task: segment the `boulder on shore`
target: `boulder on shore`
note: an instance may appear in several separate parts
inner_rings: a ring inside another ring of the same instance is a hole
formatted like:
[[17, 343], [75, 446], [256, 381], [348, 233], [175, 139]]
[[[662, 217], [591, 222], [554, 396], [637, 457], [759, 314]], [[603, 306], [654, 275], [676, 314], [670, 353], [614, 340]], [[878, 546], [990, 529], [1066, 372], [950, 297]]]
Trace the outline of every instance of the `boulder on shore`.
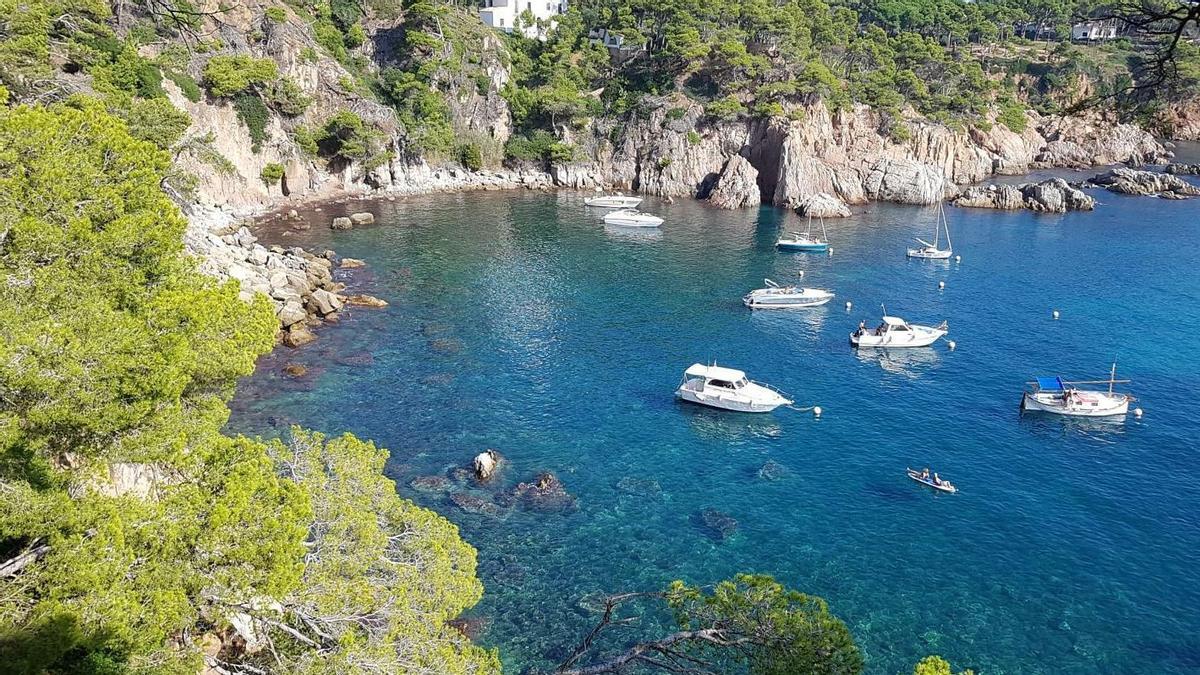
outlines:
[[851, 213], [850, 209], [841, 199], [827, 193], [817, 193], [800, 198], [796, 205], [795, 212], [799, 215], [807, 217], [833, 218], [838, 217], [849, 217]]
[[1060, 178], [1054, 178], [1037, 183], [1029, 183], [1018, 185], [988, 185], [967, 187], [956, 197], [951, 200], [953, 204], [960, 207], [1002, 209], [1011, 210], [1026, 209], [1038, 212], [1061, 213], [1077, 210], [1091, 211], [1095, 206], [1095, 199]]
[[1112, 192], [1131, 195], [1146, 196], [1156, 195], [1176, 198], [1200, 195], [1200, 189], [1175, 175], [1122, 168], [1118, 168], [1093, 177], [1089, 182]]
[[312, 332], [302, 321], [293, 325], [283, 332], [283, 343], [289, 347], [297, 348], [310, 343], [316, 340], [316, 336]]
[[379, 298], [365, 294], [355, 294], [346, 297], [346, 303], [350, 305], [374, 308], [383, 308], [388, 306], [388, 302]]
[[375, 218], [373, 214], [369, 212], [359, 212], [351, 215], [350, 218], [351, 222], [355, 225], [363, 225], [372, 224], [375, 222]]
[[331, 229], [338, 230], [347, 230], [352, 229], [353, 223], [351, 219], [347, 217], [335, 217], [331, 224]]
[[366, 262], [359, 259], [345, 257], [341, 259], [339, 267], [345, 269], [361, 268], [365, 266]]
[[734, 154], [727, 162], [708, 196], [708, 200], [714, 205], [726, 209], [735, 209], [760, 205], [762, 201], [760, 189], [758, 185], [758, 172], [744, 156]]

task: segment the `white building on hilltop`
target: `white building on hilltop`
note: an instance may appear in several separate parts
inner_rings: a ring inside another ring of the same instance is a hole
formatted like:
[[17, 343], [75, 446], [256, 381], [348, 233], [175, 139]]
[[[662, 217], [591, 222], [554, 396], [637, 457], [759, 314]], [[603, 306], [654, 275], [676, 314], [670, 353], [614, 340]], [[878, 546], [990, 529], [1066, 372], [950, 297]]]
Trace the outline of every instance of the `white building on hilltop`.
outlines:
[[[508, 32], [517, 29], [528, 37], [544, 39], [547, 28], [552, 26], [557, 16], [567, 10], [567, 0], [483, 0], [484, 4], [480, 9], [480, 17], [484, 24], [490, 27]], [[525, 15], [526, 11], [534, 18], [533, 25], [528, 25]]]
[[1077, 23], [1072, 26], [1072, 40], [1077, 42], [1084, 41], [1094, 41], [1113, 40], [1117, 38], [1117, 20], [1091, 20], [1084, 22]]

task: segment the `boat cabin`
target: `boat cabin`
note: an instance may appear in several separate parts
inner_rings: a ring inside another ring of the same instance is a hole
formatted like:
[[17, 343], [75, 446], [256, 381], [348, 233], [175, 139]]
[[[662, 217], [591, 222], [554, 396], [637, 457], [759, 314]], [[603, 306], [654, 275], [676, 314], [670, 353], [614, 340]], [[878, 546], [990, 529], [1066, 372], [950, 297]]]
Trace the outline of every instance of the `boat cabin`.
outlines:
[[702, 384], [709, 387], [715, 387], [735, 391], [741, 389], [749, 384], [744, 372], [734, 369], [716, 366], [708, 366], [701, 364], [694, 364], [685, 371], [685, 378], [689, 383]]
[[880, 325], [875, 329], [874, 334], [877, 336], [882, 336], [889, 333], [908, 333], [912, 331], [909, 325], [901, 318], [892, 316], [884, 316]]

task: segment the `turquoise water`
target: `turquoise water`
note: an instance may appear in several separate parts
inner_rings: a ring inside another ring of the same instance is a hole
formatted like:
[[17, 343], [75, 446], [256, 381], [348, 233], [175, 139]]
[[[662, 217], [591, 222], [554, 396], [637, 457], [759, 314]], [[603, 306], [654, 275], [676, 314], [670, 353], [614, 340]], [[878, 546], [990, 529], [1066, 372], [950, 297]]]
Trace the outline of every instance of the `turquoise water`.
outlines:
[[[477, 609], [484, 644], [499, 648], [509, 672], [553, 665], [594, 620], [589, 599], [607, 592], [656, 589], [675, 578], [707, 584], [741, 571], [767, 572], [802, 590], [823, 596], [850, 626], [874, 673], [904, 672], [929, 652], [984, 673], [1200, 673], [1200, 472], [1197, 467], [1200, 361], [1200, 204], [1097, 193], [1103, 204], [1095, 213], [1058, 216], [950, 209], [959, 263], [905, 260], [903, 249], [932, 230], [933, 209], [872, 204], [852, 220], [829, 222], [834, 255], [779, 254], [771, 246], [784, 223], [800, 225], [796, 217], [774, 209], [724, 212], [685, 199], [670, 205], [649, 198], [643, 207], [667, 218], [660, 235], [606, 229], [578, 195], [517, 192], [436, 196], [370, 204], [378, 224], [335, 234], [324, 226], [343, 206], [315, 214], [312, 232], [284, 235], [267, 225], [266, 240], [325, 247], [371, 263], [352, 277], [355, 287], [392, 302], [384, 311], [355, 310], [307, 349], [275, 352], [240, 389], [231, 426], [237, 430], [272, 434], [294, 419], [327, 432], [351, 431], [392, 449], [388, 470], [404, 495], [446, 514], [478, 549], [486, 596]], [[490, 446], [509, 460], [495, 488], [453, 487], [486, 501], [541, 471], [553, 471], [578, 500], [577, 510], [551, 514], [498, 505], [485, 514], [465, 512], [442, 493], [413, 490], [412, 478], [447, 473]], [[1121, 423], [1075, 422], [1019, 415], [1019, 391], [1033, 374], [1103, 378], [1114, 358], [1146, 413]], [[792, 393], [802, 406], [821, 405], [823, 417], [790, 410], [755, 417], [678, 404], [671, 394], [688, 364], [715, 359]], [[948, 320], [957, 347], [884, 354], [853, 352], [846, 339], [860, 320], [877, 321], [881, 306], [920, 324]], [[803, 270], [806, 283], [838, 293], [825, 308], [789, 313], [749, 312], [739, 297], [767, 277], [787, 281]], [[905, 478], [905, 466], [931, 466], [960, 486], [958, 496], [936, 495]], [[710, 507], [737, 519], [737, 532], [722, 541], [698, 515]], [[289, 379], [280, 369], [292, 361], [311, 367], [304, 379]], [[769, 460], [783, 467], [773, 481], [758, 475]]]

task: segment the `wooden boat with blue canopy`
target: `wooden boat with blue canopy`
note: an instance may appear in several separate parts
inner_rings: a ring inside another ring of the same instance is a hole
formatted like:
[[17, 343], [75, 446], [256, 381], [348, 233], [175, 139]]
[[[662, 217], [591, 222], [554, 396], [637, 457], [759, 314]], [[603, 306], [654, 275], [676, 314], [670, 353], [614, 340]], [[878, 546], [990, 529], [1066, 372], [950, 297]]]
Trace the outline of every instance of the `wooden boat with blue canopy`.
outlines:
[[[1134, 400], [1131, 395], [1113, 391], [1116, 383], [1128, 383], [1130, 380], [1119, 380], [1115, 378], [1116, 366], [1114, 362], [1109, 379], [1100, 381], [1067, 381], [1057, 376], [1042, 376], [1029, 383], [1030, 387], [1024, 392], [1021, 405], [1022, 411], [1040, 412], [1075, 417], [1100, 417], [1123, 416], [1127, 414], [1130, 401]], [[1083, 389], [1081, 385], [1091, 385], [1108, 384], [1107, 390]]]

